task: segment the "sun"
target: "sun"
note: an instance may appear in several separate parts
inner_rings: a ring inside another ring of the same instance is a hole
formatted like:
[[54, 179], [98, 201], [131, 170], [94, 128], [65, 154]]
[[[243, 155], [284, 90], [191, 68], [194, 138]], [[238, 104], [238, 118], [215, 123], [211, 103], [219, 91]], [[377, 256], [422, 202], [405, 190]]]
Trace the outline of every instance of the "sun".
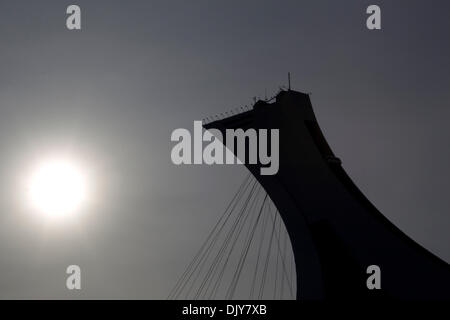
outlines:
[[30, 202], [33, 208], [39, 212], [49, 217], [65, 217], [73, 214], [80, 210], [87, 197], [87, 184], [86, 177], [81, 167], [75, 163], [67, 159], [52, 159], [44, 162], [37, 166], [29, 181], [28, 192]]

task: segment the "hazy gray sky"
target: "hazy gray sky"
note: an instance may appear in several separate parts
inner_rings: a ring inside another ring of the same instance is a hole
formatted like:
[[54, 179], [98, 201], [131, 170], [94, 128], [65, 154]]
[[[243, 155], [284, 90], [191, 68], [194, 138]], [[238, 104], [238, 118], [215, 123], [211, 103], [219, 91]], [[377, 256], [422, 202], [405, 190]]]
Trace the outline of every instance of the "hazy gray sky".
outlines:
[[[165, 298], [246, 174], [244, 168], [233, 166], [175, 166], [170, 162], [171, 131], [181, 127], [192, 128], [192, 121], [250, 103], [253, 97], [276, 92], [290, 70], [294, 89], [312, 93], [312, 103], [324, 134], [349, 175], [379, 210], [411, 237], [446, 261], [450, 261], [450, 196], [450, 151], [448, 147], [450, 110], [450, 44], [448, 40], [450, 3], [446, 1], [375, 1], [382, 9], [382, 31], [368, 31], [365, 25], [367, 1], [75, 1], [82, 8], [82, 31], [68, 31], [65, 26], [66, 8], [72, 1], [1, 1], [0, 6], [0, 251], [0, 298]], [[22, 177], [35, 161], [53, 152], [71, 154], [89, 167], [95, 188], [95, 196], [79, 221], [56, 228], [47, 226], [23, 208]], [[83, 290], [70, 293], [65, 287], [65, 267], [76, 263], [82, 267]]]

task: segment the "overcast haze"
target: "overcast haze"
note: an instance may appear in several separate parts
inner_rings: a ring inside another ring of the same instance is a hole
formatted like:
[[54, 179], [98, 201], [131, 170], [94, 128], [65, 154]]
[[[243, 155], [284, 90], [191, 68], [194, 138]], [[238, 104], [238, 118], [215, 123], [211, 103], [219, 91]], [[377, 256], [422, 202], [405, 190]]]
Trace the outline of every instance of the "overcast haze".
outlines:
[[[375, 1], [382, 9], [382, 31], [368, 31], [365, 24], [368, 1], [76, 1], [82, 11], [82, 31], [68, 31], [65, 26], [66, 8], [72, 1], [10, 1], [0, 0], [0, 298], [165, 298], [242, 181], [246, 168], [235, 166], [174, 166], [170, 160], [170, 133], [177, 128], [192, 128], [193, 121], [251, 103], [252, 97], [275, 93], [280, 85], [286, 85], [288, 70], [292, 75], [292, 85], [295, 90], [312, 93], [311, 99], [319, 123], [335, 154], [342, 159], [345, 170], [378, 209], [409, 236], [446, 261], [450, 262], [450, 196], [450, 151], [448, 147], [450, 110], [450, 44], [448, 40], [450, 3], [446, 1]], [[70, 154], [86, 164], [93, 182], [92, 200], [78, 220], [57, 228], [49, 227], [23, 208], [22, 179], [35, 160], [54, 152]], [[83, 289], [77, 293], [65, 288], [65, 267], [77, 263], [82, 269]]]

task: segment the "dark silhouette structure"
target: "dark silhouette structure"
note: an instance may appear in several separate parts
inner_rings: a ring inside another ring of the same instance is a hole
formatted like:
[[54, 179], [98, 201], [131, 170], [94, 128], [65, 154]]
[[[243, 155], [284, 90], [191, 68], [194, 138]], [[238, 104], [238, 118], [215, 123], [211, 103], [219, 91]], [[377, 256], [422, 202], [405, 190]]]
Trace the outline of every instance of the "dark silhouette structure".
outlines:
[[[260, 165], [246, 165], [266, 191], [276, 206], [286, 226], [295, 256], [297, 279], [297, 299], [450, 299], [450, 266], [419, 245], [403, 233], [377, 210], [354, 184], [341, 166], [341, 161], [332, 152], [317, 123], [310, 101], [309, 95], [291, 90], [279, 92], [274, 102], [258, 101], [251, 110], [203, 125], [207, 129], [216, 128], [222, 132], [225, 138], [225, 129], [279, 129], [280, 139], [280, 166], [277, 174], [270, 176], [260, 175]], [[369, 290], [366, 285], [367, 269], [371, 265], [378, 265], [381, 270], [381, 290]]]

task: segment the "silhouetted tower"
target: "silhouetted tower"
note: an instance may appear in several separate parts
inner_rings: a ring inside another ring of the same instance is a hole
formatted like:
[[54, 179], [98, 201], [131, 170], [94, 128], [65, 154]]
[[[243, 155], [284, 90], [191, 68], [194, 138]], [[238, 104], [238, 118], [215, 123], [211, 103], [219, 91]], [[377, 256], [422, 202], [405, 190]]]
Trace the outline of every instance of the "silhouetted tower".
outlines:
[[[360, 299], [383, 298], [416, 299], [450, 299], [450, 266], [420, 246], [398, 229], [375, 208], [355, 185], [343, 169], [340, 161], [331, 150], [320, 129], [307, 94], [290, 90], [280, 92], [273, 103], [258, 101], [252, 110], [207, 124], [205, 129], [216, 128], [222, 131], [224, 138], [226, 129], [280, 129], [280, 165], [278, 173], [272, 176], [260, 176], [260, 165], [246, 165], [268, 193], [278, 210], [285, 224], [291, 241], [296, 264], [298, 299]], [[369, 265], [378, 265], [381, 269], [381, 290], [368, 290], [366, 284], [368, 276], [366, 270]]]

